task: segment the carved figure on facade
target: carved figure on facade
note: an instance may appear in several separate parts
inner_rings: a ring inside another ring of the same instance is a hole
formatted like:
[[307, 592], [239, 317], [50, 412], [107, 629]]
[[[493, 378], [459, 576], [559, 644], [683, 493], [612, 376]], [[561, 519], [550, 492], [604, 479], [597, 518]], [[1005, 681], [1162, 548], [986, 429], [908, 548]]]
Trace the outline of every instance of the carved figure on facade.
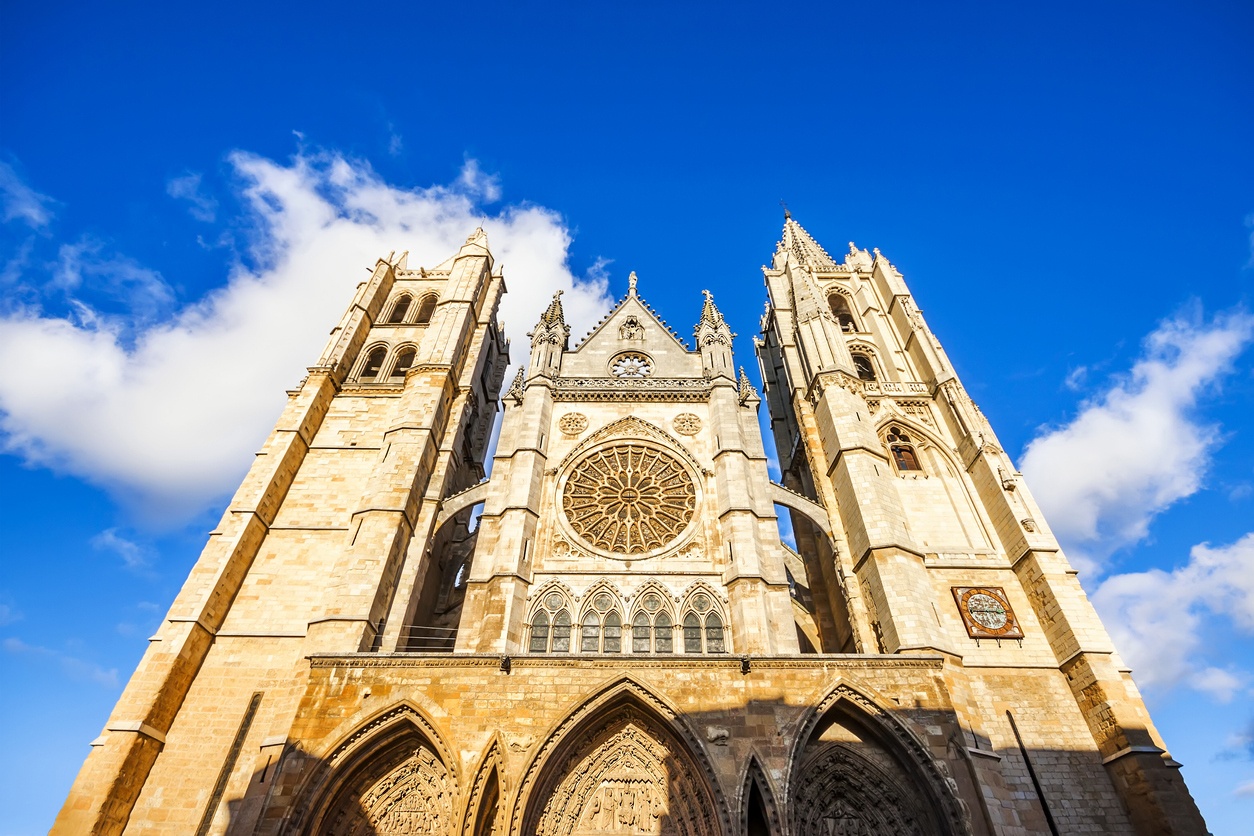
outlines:
[[645, 332], [643, 326], [640, 322], [638, 317], [632, 315], [626, 317], [619, 329], [619, 336], [621, 340], [643, 340]]
[[423, 834], [447, 834], [452, 818], [452, 794], [448, 775], [442, 763], [428, 748], [419, 745], [408, 759], [382, 777], [358, 796], [357, 792], [348, 792], [328, 817], [326, 832], [330, 836], [404, 836]]

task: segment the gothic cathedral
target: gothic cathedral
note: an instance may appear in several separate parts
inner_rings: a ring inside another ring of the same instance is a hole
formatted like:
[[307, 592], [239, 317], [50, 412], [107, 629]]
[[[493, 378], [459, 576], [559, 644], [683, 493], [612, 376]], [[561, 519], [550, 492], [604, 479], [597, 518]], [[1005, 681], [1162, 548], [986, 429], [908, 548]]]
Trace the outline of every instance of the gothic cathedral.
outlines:
[[[1130, 677], [1027, 488], [886, 257], [854, 247], [838, 262], [789, 217], [765, 278], [769, 301], [755, 342], [763, 393], [734, 361], [731, 332], [710, 293], [699, 301], [691, 348], [646, 301], [633, 273], [628, 293], [587, 337], [573, 343], [558, 294], [531, 332], [528, 362], [506, 386], [508, 344], [495, 315], [506, 284], [480, 229], [442, 265], [411, 270], [405, 259], [380, 259], [289, 401], [96, 741], [54, 826], [54, 834], [244, 834], [506, 836], [826, 836], [1002, 834], [1205, 834], [1205, 826]], [[781, 476], [773, 481], [757, 414], [766, 400]], [[796, 547], [781, 542], [778, 514], [787, 514]], [[498, 416], [501, 428], [489, 470], [486, 462]]]

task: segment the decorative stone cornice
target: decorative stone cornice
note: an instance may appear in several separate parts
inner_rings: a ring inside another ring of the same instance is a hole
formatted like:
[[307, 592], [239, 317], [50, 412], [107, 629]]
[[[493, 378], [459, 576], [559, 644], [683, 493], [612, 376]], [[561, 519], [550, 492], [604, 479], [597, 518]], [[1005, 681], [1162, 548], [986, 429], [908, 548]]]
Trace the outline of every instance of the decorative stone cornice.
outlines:
[[624, 379], [609, 377], [589, 378], [558, 378], [554, 397], [555, 401], [640, 401], [663, 402], [699, 402], [708, 400], [712, 388], [710, 378], [656, 378]]

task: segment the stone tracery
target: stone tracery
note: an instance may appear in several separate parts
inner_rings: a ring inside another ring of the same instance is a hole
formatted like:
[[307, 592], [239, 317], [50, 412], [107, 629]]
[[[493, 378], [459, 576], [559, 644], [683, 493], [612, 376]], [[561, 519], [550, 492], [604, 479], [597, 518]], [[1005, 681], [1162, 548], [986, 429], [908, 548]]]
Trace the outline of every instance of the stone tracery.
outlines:
[[686, 529], [694, 514], [696, 494], [695, 484], [687, 471], [675, 457], [661, 450], [638, 443], [625, 443], [593, 451], [576, 464], [563, 490], [562, 507], [570, 526], [585, 543], [603, 551], [626, 555], [647, 553], [670, 544]]

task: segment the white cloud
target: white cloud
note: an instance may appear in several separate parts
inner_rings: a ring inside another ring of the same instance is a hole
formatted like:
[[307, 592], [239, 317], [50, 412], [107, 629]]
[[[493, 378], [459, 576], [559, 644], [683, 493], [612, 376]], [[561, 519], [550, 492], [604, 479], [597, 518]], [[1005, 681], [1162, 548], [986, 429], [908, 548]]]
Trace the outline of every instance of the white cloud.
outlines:
[[1126, 377], [1116, 380], [1107, 391], [1082, 406], [1078, 415], [1068, 424], [1047, 430], [1028, 444], [1021, 466], [1050, 523], [1080, 569], [1095, 570], [1112, 552], [1145, 538], [1151, 519], [1174, 503], [1198, 490], [1212, 451], [1221, 438], [1219, 428], [1198, 420], [1193, 414], [1199, 395], [1229, 372], [1254, 333], [1254, 318], [1240, 311], [1221, 314], [1208, 324], [1179, 318], [1164, 322], [1146, 340], [1144, 353]]
[[28, 644], [17, 638], [11, 637], [4, 640], [3, 646], [6, 651], [15, 655], [25, 655], [52, 660], [73, 680], [93, 682], [107, 688], [114, 689], [119, 686], [117, 668], [106, 669], [98, 665], [54, 649]]
[[510, 291], [502, 302], [501, 317], [516, 342], [535, 323], [553, 291], [564, 289], [563, 303], [574, 330], [591, 328], [609, 305], [605, 280], [576, 280], [566, 261], [571, 235], [556, 212], [535, 205], [507, 206], [485, 220], [475, 202], [499, 195], [499, 185], [469, 160], [456, 186], [406, 190], [383, 182], [367, 164], [330, 153], [298, 155], [288, 166], [241, 151], [230, 156], [252, 224], [251, 265], [235, 264], [220, 288], [158, 323], [139, 326], [131, 339], [116, 319], [93, 317], [87, 308], [75, 320], [50, 316], [27, 306], [0, 315], [0, 407], [5, 447], [30, 462], [66, 471], [107, 487], [151, 519], [177, 524], [233, 489], [283, 406], [284, 392], [318, 356], [328, 334], [377, 257], [408, 249], [410, 266], [432, 266], [453, 254], [482, 220]]
[[1254, 781], [1248, 781], [1237, 786], [1234, 791], [1234, 795], [1241, 797], [1254, 797]]
[[213, 222], [216, 218], [218, 202], [202, 191], [202, 174], [188, 171], [186, 174], [170, 179], [167, 183], [167, 193], [174, 198], [188, 201], [190, 214], [196, 219], [205, 222]]
[[38, 228], [46, 226], [52, 220], [52, 213], [50, 207], [54, 202], [51, 198], [35, 191], [26, 184], [11, 166], [0, 160], [0, 212], [5, 223], [15, 220], [21, 220], [31, 227]]
[[1188, 564], [1169, 572], [1160, 569], [1113, 575], [1102, 582], [1091, 598], [1120, 650], [1134, 670], [1138, 683], [1147, 688], [1167, 688], [1183, 683], [1226, 703], [1250, 681], [1246, 672], [1214, 667], [1206, 661], [1202, 638], [1206, 615], [1225, 617], [1241, 632], [1254, 634], [1254, 531], [1232, 544], [1217, 548], [1203, 543], [1192, 548]]
[[97, 534], [91, 541], [92, 547], [98, 550], [112, 552], [122, 559], [124, 566], [130, 571], [142, 571], [148, 567], [149, 562], [146, 550], [136, 543], [118, 534], [116, 528], [111, 528]]
[[486, 204], [494, 203], [500, 200], [502, 193], [498, 175], [484, 173], [475, 159], [467, 159], [464, 164], [459, 177], [459, 184], [469, 194], [479, 198]]

